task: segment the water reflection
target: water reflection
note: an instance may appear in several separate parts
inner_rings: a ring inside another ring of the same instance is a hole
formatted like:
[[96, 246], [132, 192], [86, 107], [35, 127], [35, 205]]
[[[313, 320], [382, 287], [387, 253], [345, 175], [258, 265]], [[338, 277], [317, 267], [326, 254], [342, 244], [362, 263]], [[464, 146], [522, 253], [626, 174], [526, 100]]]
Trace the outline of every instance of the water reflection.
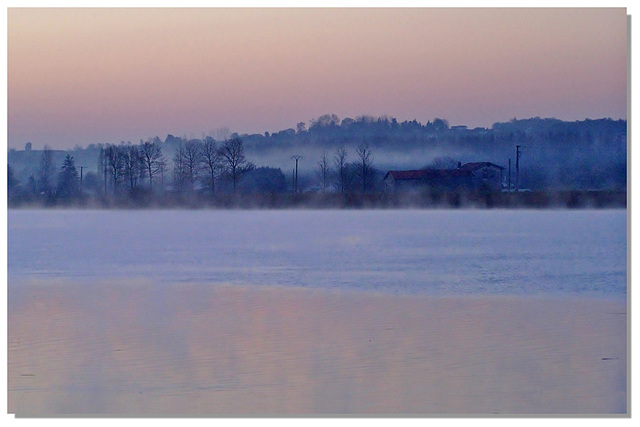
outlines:
[[384, 414], [609, 413], [626, 411], [626, 327], [625, 302], [601, 300], [540, 300], [499, 297], [465, 298], [412, 297], [297, 289], [186, 284], [114, 283], [85, 286], [49, 282], [10, 286], [9, 317], [9, 412], [21, 415], [64, 414], [144, 414], [148, 415], [205, 414]]

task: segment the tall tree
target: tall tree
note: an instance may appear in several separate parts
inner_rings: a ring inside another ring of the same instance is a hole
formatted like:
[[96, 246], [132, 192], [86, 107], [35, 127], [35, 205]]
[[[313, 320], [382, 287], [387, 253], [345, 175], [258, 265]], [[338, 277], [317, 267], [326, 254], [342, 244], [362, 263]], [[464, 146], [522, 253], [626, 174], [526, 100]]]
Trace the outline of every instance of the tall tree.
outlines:
[[64, 161], [59, 174], [56, 195], [59, 200], [66, 201], [70, 201], [77, 198], [80, 195], [79, 178], [78, 172], [76, 168], [73, 156], [67, 154]]
[[107, 192], [108, 172], [108, 167], [106, 155], [106, 149], [101, 145], [99, 149], [99, 155], [97, 169], [97, 175], [101, 182], [104, 189], [104, 195], [106, 196]]
[[222, 166], [221, 161], [221, 154], [215, 141], [210, 137], [205, 139], [203, 143], [201, 160], [203, 165], [203, 169], [207, 172], [207, 182], [212, 198], [215, 194], [215, 181], [219, 174]]
[[318, 163], [318, 174], [320, 178], [323, 192], [327, 189], [331, 172], [331, 168], [327, 156], [326, 152], [323, 152], [322, 158]]
[[54, 167], [53, 152], [48, 146], [45, 146], [41, 157], [38, 175], [38, 183], [40, 191], [49, 201], [54, 197], [54, 175], [55, 171]]
[[199, 176], [202, 157], [202, 142], [198, 140], [190, 140], [180, 145], [174, 158], [174, 170], [176, 170], [180, 178], [180, 187], [182, 190], [193, 191], [195, 187], [195, 183]]
[[334, 162], [336, 166], [337, 179], [336, 186], [340, 190], [341, 194], [345, 192], [346, 180], [346, 160], [348, 155], [347, 150], [343, 147], [339, 147], [336, 151], [334, 155]]
[[130, 191], [137, 187], [137, 181], [143, 171], [143, 165], [138, 147], [131, 144], [126, 145], [121, 147], [123, 160], [124, 172], [125, 179], [128, 181]]
[[225, 170], [231, 179], [233, 184], [233, 193], [236, 194], [237, 184], [244, 173], [255, 168], [255, 167], [252, 163], [247, 161], [244, 152], [243, 141], [239, 138], [233, 138], [226, 141], [223, 145], [220, 150], [221, 159], [225, 168]]
[[370, 187], [370, 182], [373, 175], [372, 167], [372, 163], [373, 159], [371, 150], [366, 142], [364, 142], [358, 146], [356, 150], [356, 153], [359, 159], [358, 164], [357, 174], [361, 179], [362, 187], [361, 187], [363, 196], [366, 192], [368, 187]]
[[184, 147], [181, 142], [176, 149], [173, 159], [173, 175], [174, 189], [179, 192], [183, 192], [185, 185], [185, 180], [186, 175], [184, 163]]
[[124, 178], [124, 158], [123, 147], [110, 144], [107, 144], [104, 153], [106, 167], [108, 175], [112, 183], [112, 188], [114, 193], [117, 193], [120, 185]]
[[203, 145], [202, 141], [198, 140], [189, 140], [185, 145], [185, 164], [188, 175], [189, 182], [192, 189], [193, 189], [201, 171], [202, 159], [202, 153]]
[[164, 162], [164, 159], [159, 141], [150, 140], [140, 144], [139, 150], [142, 166], [145, 175], [149, 180], [149, 189], [153, 192], [153, 180], [156, 175], [161, 172], [161, 166]]
[[195, 187], [195, 183], [199, 176], [201, 166], [202, 152], [202, 142], [198, 140], [190, 140], [179, 144], [173, 159], [174, 169], [174, 183], [177, 190], [181, 192], [192, 192]]

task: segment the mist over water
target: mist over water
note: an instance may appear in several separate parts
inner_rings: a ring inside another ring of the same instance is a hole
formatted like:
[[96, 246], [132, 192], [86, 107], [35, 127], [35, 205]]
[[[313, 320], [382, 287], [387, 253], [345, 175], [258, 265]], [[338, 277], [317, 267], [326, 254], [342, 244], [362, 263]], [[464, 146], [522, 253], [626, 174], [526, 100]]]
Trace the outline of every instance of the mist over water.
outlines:
[[[549, 415], [625, 415], [629, 410], [627, 237], [629, 17], [625, 8], [559, 9], [306, 8], [294, 9], [152, 9], [12, 8], [8, 10], [8, 149], [7, 409], [17, 416], [354, 416]], [[411, 190], [387, 172], [432, 169]], [[478, 162], [488, 165], [469, 176], [464, 165]]]
[[169, 210], [119, 211], [10, 210], [8, 216], [8, 411], [23, 416], [62, 414], [190, 415], [481, 414], [619, 414], [627, 411], [626, 272], [626, 210], [533, 211], [467, 210]]
[[187, 283], [280, 286], [384, 292], [398, 294], [594, 295], [626, 297], [626, 210], [542, 211], [411, 210], [317, 211], [310, 210], [248, 211], [207, 210], [201, 211], [75, 211], [13, 210], [8, 212], [8, 272], [10, 284], [34, 280], [64, 279], [90, 284], [102, 281], [135, 279], [160, 284]]

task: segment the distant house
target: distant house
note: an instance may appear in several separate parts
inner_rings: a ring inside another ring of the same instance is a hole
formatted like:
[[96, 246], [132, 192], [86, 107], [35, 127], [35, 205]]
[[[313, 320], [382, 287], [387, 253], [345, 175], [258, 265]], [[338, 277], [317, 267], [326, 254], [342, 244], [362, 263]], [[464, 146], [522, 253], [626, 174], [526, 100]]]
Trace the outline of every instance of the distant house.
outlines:
[[469, 163], [459, 166], [458, 170], [470, 171], [473, 175], [473, 183], [476, 188], [483, 188], [495, 191], [500, 191], [502, 186], [504, 167], [488, 162], [472, 162], [474, 163]]
[[449, 191], [454, 190], [482, 188], [487, 188], [496, 191], [500, 191], [502, 182], [502, 173], [504, 168], [489, 162], [477, 162], [459, 165], [457, 169], [431, 169], [396, 171], [388, 171], [384, 178], [385, 190], [390, 193], [420, 191], [426, 187], [436, 189]]
[[385, 176], [383, 180], [386, 191], [391, 193], [398, 192], [404, 192], [419, 191], [425, 187], [448, 190], [464, 188], [470, 188], [473, 184], [473, 172], [457, 169], [424, 169], [422, 170], [396, 171], [389, 171]]

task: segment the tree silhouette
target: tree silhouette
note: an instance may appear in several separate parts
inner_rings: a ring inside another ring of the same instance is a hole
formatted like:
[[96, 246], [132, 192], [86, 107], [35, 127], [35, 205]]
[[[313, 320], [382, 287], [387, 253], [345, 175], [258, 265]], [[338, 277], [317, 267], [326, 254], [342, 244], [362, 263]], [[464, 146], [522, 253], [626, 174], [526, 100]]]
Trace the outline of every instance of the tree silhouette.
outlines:
[[129, 183], [129, 190], [132, 190], [137, 187], [137, 180], [143, 170], [143, 166], [142, 161], [138, 147], [130, 144], [123, 147], [123, 154], [124, 174]]
[[118, 191], [120, 182], [124, 179], [124, 162], [123, 147], [110, 144], [107, 145], [104, 151], [104, 159], [107, 173], [111, 179], [114, 193]]
[[200, 173], [202, 160], [202, 142], [199, 140], [190, 140], [185, 143], [185, 168], [191, 191], [193, 190]]
[[140, 144], [140, 153], [141, 161], [145, 174], [149, 180], [149, 189], [153, 191], [153, 179], [161, 170], [162, 165], [164, 161], [160, 145], [155, 141], [148, 141]]
[[318, 174], [321, 179], [322, 188], [323, 192], [327, 189], [329, 177], [331, 173], [331, 170], [328, 158], [327, 157], [326, 152], [323, 152], [322, 158], [318, 163]]
[[233, 138], [226, 141], [221, 148], [220, 152], [221, 158], [227, 173], [231, 179], [233, 184], [233, 193], [236, 194], [237, 184], [242, 175], [248, 171], [254, 169], [255, 167], [252, 163], [247, 161], [244, 152], [243, 141], [239, 138]]
[[208, 185], [212, 198], [215, 194], [215, 179], [217, 178], [221, 168], [221, 155], [216, 143], [213, 139], [209, 137], [203, 142], [201, 160], [203, 167], [208, 173]]
[[368, 186], [373, 174], [372, 167], [372, 163], [373, 159], [371, 155], [371, 150], [366, 142], [365, 142], [360, 145], [356, 148], [356, 153], [359, 158], [358, 167], [358, 176], [360, 176], [362, 183], [362, 194], [365, 194]]
[[45, 146], [41, 156], [40, 165], [38, 172], [38, 183], [41, 194], [43, 194], [48, 201], [52, 200], [54, 196], [54, 176], [53, 151], [47, 146]]
[[79, 181], [79, 177], [78, 172], [75, 166], [74, 158], [70, 155], [66, 155], [58, 177], [58, 182], [56, 195], [59, 200], [66, 201], [70, 201], [77, 198], [80, 194]]
[[346, 179], [346, 160], [348, 153], [344, 147], [339, 147], [336, 151], [334, 155], [334, 161], [336, 166], [337, 172], [337, 178], [338, 180], [336, 184], [337, 188], [339, 188], [341, 193], [345, 193]]

